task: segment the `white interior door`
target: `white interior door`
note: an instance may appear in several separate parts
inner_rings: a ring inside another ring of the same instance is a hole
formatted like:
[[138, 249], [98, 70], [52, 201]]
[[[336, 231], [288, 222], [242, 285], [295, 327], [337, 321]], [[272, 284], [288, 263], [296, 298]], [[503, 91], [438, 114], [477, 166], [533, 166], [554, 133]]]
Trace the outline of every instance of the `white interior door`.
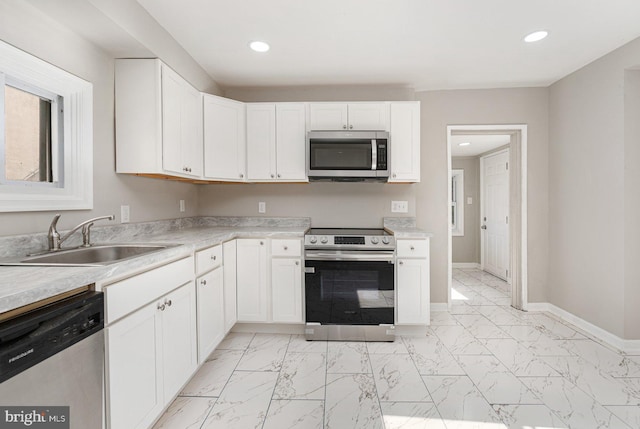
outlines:
[[508, 281], [509, 273], [509, 228], [508, 224], [509, 206], [509, 172], [508, 167], [509, 149], [481, 158], [482, 192], [481, 237], [481, 257], [483, 270]]

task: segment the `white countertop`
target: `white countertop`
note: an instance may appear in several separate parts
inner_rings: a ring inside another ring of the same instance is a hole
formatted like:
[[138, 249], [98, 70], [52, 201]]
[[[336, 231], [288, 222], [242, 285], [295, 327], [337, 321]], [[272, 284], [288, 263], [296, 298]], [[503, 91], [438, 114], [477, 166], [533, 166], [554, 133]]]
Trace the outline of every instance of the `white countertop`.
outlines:
[[[272, 226], [251, 226], [209, 227], [196, 226], [189, 228], [131, 237], [127, 237], [126, 243], [180, 244], [180, 245], [101, 267], [44, 267], [22, 266], [0, 266], [0, 313], [42, 300], [86, 285], [102, 282], [108, 279], [121, 277], [174, 260], [189, 256], [196, 250], [219, 244], [232, 239], [243, 238], [303, 237], [307, 226], [276, 227]], [[116, 238], [112, 241], [101, 240], [99, 244], [125, 242]]]

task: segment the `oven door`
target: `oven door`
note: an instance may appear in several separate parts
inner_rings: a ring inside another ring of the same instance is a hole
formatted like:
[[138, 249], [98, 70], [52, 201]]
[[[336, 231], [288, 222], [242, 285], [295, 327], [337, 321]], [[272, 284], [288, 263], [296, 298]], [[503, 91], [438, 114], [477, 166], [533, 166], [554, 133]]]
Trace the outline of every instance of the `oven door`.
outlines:
[[326, 325], [394, 325], [394, 259], [393, 252], [379, 251], [320, 251], [306, 250], [305, 255], [305, 289], [306, 323]]

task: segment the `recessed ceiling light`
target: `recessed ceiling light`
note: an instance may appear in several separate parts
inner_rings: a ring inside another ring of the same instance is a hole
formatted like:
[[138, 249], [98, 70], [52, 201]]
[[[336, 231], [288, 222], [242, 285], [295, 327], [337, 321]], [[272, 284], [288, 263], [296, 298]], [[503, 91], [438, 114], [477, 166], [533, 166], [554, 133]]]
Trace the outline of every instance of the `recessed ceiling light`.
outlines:
[[467, 146], [471, 144], [470, 142], [463, 142], [458, 144], [460, 146]]
[[265, 52], [269, 51], [270, 47], [266, 42], [258, 41], [254, 41], [249, 44], [249, 45], [251, 49], [257, 52]]
[[524, 38], [524, 42], [531, 43], [539, 41], [547, 37], [548, 36], [548, 32], [543, 30], [542, 31], [538, 31], [531, 33]]

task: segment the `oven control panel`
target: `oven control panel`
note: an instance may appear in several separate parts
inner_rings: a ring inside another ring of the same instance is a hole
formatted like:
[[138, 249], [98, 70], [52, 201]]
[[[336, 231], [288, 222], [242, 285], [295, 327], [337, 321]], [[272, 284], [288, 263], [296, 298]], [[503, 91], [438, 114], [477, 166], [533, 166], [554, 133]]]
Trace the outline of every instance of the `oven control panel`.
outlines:
[[393, 250], [395, 247], [395, 240], [393, 236], [387, 234], [375, 235], [323, 235], [310, 233], [305, 236], [305, 248], [329, 248], [340, 249], [387, 250]]

